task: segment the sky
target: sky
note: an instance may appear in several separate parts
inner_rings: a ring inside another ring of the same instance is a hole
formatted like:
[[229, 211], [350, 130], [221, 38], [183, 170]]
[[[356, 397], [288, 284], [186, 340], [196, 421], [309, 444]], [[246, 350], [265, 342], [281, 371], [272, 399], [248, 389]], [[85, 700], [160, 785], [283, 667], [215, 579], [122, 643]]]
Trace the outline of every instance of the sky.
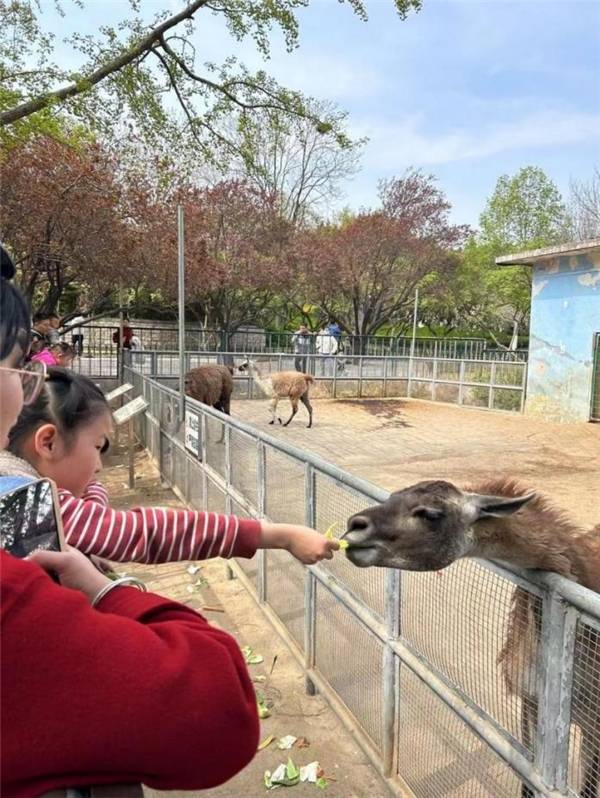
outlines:
[[[370, 20], [363, 23], [347, 5], [334, 0], [312, 0], [308, 8], [299, 10], [300, 47], [287, 54], [281, 36], [273, 35], [271, 59], [265, 64], [251, 41], [235, 42], [215, 17], [199, 15], [195, 42], [199, 60], [220, 61], [233, 54], [251, 68], [264, 68], [282, 84], [312, 96], [333, 101], [349, 113], [350, 134], [368, 137], [360, 172], [345, 184], [344, 193], [332, 208], [377, 206], [377, 181], [402, 174], [410, 166], [435, 175], [452, 205], [452, 221], [475, 225], [500, 175], [513, 174], [526, 164], [542, 167], [567, 198], [571, 179], [588, 180], [595, 164], [600, 165], [600, 0], [518, 0], [423, 0], [422, 10], [403, 21], [396, 15], [392, 0], [365, 0]], [[92, 32], [97, 25], [116, 23], [127, 10], [126, 0], [88, 0], [84, 11], [74, 10], [59, 24], [62, 31], [74, 29]], [[180, 0], [145, 0], [144, 7], [156, 10], [169, 2], [174, 11], [182, 8]], [[50, 0], [45, 0], [43, 8], [50, 23], [54, 14]], [[62, 45], [64, 58], [72, 58], [67, 45]]]

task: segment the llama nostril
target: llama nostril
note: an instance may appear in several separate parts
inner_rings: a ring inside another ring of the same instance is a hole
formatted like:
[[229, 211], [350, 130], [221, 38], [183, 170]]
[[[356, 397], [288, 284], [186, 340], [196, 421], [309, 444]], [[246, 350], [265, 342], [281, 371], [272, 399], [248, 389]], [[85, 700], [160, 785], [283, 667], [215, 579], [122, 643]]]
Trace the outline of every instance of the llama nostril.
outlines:
[[363, 515], [356, 515], [351, 518], [348, 527], [348, 531], [368, 531], [371, 526], [371, 520], [367, 517]]

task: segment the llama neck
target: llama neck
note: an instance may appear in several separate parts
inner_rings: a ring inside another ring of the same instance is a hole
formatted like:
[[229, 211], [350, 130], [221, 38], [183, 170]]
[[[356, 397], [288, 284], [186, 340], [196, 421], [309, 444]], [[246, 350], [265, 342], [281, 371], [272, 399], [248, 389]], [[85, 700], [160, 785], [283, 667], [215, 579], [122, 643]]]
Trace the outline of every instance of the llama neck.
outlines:
[[480, 520], [472, 526], [473, 543], [467, 555], [500, 560], [521, 568], [553, 571], [593, 589], [600, 590], [600, 568], [594, 568], [600, 557], [600, 535], [586, 534], [566, 520], [560, 513], [547, 506], [543, 500], [536, 498], [517, 515], [501, 518], [492, 517]]
[[251, 374], [255, 381], [265, 393], [270, 394], [272, 387], [271, 380], [262, 373], [256, 365], [252, 364], [250, 367]]

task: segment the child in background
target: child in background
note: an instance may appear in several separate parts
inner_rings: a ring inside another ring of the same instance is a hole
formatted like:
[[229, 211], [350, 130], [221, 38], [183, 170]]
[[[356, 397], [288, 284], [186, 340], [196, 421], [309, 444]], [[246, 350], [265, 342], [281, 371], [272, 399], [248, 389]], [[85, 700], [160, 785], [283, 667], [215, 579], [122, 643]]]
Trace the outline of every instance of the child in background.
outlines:
[[75, 351], [72, 346], [64, 342], [60, 342], [49, 347], [44, 348], [39, 352], [31, 357], [31, 362], [43, 362], [47, 367], [54, 366], [60, 366], [68, 369], [72, 364], [75, 355]]
[[339, 544], [306, 527], [172, 508], [138, 508], [119, 512], [109, 507], [106, 491], [98, 482], [92, 482], [95, 474], [101, 470], [101, 455], [108, 449], [112, 428], [112, 414], [100, 389], [88, 378], [62, 369], [50, 368], [42, 392], [34, 403], [24, 408], [9, 436], [9, 453], [0, 453], [0, 474], [25, 474], [50, 478], [57, 483], [66, 542], [87, 554], [121, 562], [130, 561], [149, 563], [203, 559], [214, 557], [252, 557], [258, 548], [284, 548], [304, 564], [313, 564], [324, 558], [331, 559]]

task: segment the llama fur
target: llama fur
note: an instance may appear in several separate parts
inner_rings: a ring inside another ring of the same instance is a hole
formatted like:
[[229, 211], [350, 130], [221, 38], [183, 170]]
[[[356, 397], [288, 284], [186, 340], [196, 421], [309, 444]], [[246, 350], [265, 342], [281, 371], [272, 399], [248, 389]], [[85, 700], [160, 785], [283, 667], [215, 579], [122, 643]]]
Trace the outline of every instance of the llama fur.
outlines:
[[301, 401], [306, 408], [309, 415], [308, 429], [312, 426], [313, 409], [309, 399], [309, 389], [314, 380], [313, 375], [295, 371], [284, 371], [267, 374], [263, 373], [255, 362], [247, 359], [240, 367], [240, 371], [247, 371], [266, 395], [270, 397], [269, 408], [271, 415], [270, 424], [274, 424], [277, 419], [281, 425], [283, 420], [277, 415], [277, 406], [280, 399], [288, 398], [292, 408], [292, 413], [283, 426], [287, 426], [296, 414]]

